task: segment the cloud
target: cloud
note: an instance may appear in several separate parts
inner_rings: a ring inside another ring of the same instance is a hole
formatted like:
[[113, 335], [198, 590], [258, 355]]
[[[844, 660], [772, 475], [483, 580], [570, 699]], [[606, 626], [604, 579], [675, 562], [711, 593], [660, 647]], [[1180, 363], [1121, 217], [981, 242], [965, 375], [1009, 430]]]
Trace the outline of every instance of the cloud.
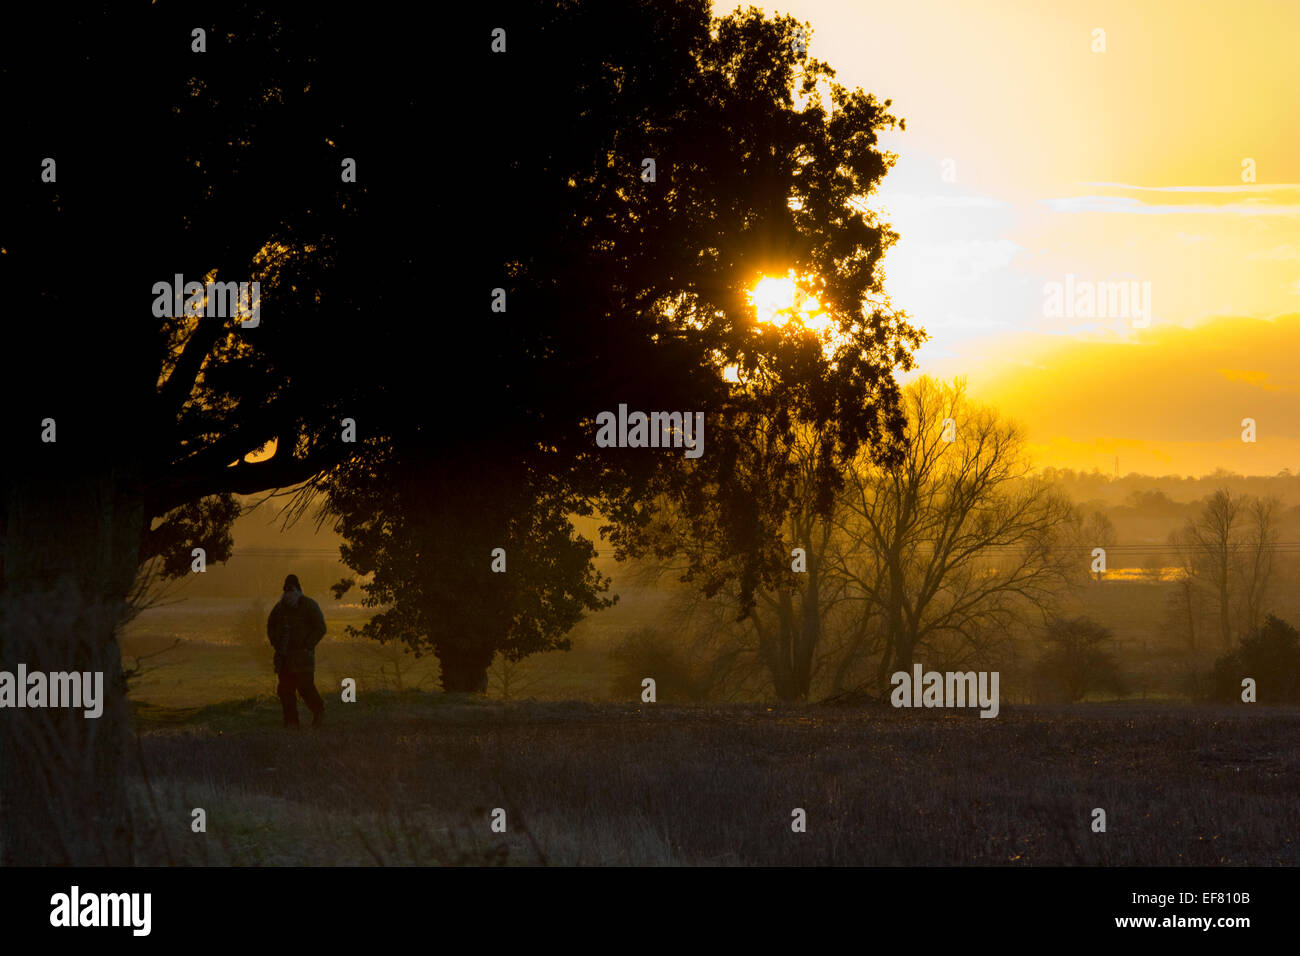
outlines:
[[[1300, 217], [1300, 184], [1254, 184], [1223, 186], [1189, 186], [1147, 187], [1108, 183], [1089, 183], [1083, 185], [1115, 189], [1120, 195], [1093, 194], [1042, 199], [1040, 203], [1053, 211], [1072, 213], [1087, 212], [1162, 215], [1169, 214], [1270, 216]], [[1160, 202], [1153, 202], [1148, 193], [1164, 193]]]
[[955, 314], [949, 312], [942, 319], [932, 320], [928, 323], [928, 327], [935, 328], [958, 329], [986, 329], [1011, 327], [1009, 322], [988, 317]]
[[[1149, 456], [1172, 455], [1179, 471], [1205, 474], [1220, 466], [1246, 474], [1270, 474], [1291, 465], [1300, 451], [1300, 376], [1290, 358], [1300, 352], [1300, 312], [1263, 319], [1239, 316], [1216, 318], [1191, 327], [1153, 324], [1136, 344], [1115, 339], [1066, 340], [1043, 335], [1036, 346], [1010, 349], [999, 357], [1000, 368], [979, 385], [980, 396], [1026, 426], [1029, 439], [1044, 452], [1040, 464], [1092, 465], [1085, 448], [1099, 443], [1108, 448], [1131, 442], [1130, 460], [1139, 447]], [[1246, 417], [1257, 419], [1260, 438], [1255, 444], [1240, 441], [1241, 421]]]
[[1217, 193], [1229, 194], [1234, 193], [1258, 193], [1263, 191], [1280, 192], [1294, 192], [1300, 194], [1300, 184], [1254, 184], [1198, 186], [1194, 185], [1151, 187], [1118, 183], [1102, 182], [1087, 182], [1080, 185], [1092, 187], [1103, 187], [1135, 192], [1156, 192]]
[[954, 281], [974, 281], [993, 271], [1006, 268], [1018, 252], [1024, 251], [1023, 246], [1006, 239], [992, 240], [956, 240], [944, 242], [913, 241], [909, 244], [908, 251], [912, 266], [912, 275], [915, 282], [946, 280]]
[[1256, 260], [1283, 261], [1300, 261], [1300, 246], [1289, 243], [1285, 243], [1270, 249], [1249, 254], [1246, 258]]
[[1158, 215], [1173, 214], [1276, 216], [1300, 217], [1300, 204], [1272, 205], [1261, 202], [1213, 204], [1170, 204], [1156, 205], [1144, 203], [1132, 197], [1102, 196], [1082, 196], [1039, 200], [1041, 204], [1055, 212], [1078, 213], [1084, 212]]
[[1269, 372], [1261, 370], [1253, 370], [1220, 368], [1216, 370], [1229, 381], [1236, 382], [1241, 382], [1270, 391], [1280, 391], [1280, 386], [1268, 384]]
[[[927, 210], [941, 208], [1001, 208], [1010, 205], [1005, 201], [978, 195], [950, 195], [936, 194], [922, 195], [910, 193], [888, 191], [882, 188], [875, 196], [887, 210], [894, 207], [904, 207]], [[863, 205], [862, 201], [850, 201], [854, 205]]]

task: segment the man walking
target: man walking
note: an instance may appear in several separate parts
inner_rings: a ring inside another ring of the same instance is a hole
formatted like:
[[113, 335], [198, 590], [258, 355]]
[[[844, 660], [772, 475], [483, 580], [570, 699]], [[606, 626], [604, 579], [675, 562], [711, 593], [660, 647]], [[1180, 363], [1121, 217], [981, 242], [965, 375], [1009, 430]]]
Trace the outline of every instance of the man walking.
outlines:
[[285, 579], [282, 598], [273, 608], [267, 622], [267, 635], [275, 650], [274, 665], [279, 678], [277, 693], [282, 703], [285, 727], [300, 726], [296, 694], [300, 694], [313, 714], [313, 726], [320, 726], [323, 717], [324, 703], [314, 684], [315, 648], [327, 630], [320, 607], [313, 599], [303, 596], [297, 576], [290, 573]]

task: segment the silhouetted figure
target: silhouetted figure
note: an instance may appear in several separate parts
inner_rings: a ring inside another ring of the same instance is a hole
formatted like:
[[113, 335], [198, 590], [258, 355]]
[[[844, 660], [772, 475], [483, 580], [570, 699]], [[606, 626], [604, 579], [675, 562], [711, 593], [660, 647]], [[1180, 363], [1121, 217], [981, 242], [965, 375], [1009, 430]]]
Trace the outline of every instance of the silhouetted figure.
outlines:
[[277, 693], [282, 703], [285, 726], [300, 726], [295, 694], [300, 694], [313, 714], [313, 726], [320, 726], [323, 717], [324, 703], [314, 684], [315, 647], [327, 630], [318, 602], [303, 595], [296, 575], [290, 574], [285, 579], [282, 598], [273, 608], [268, 618], [267, 627], [268, 638], [275, 649], [274, 665], [279, 678]]

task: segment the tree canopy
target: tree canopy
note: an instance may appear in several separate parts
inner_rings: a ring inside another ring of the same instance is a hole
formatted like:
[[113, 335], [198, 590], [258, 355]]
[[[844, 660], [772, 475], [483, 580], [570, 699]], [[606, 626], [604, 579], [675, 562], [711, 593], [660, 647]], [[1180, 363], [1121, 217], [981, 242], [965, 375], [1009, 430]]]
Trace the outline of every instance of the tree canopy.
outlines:
[[[547, 565], [555, 589], [570, 589], [571, 609], [598, 607], [599, 582], [580, 555], [591, 550], [566, 533], [568, 514], [603, 513], [620, 557], [660, 547], [653, 516], [669, 499], [741, 558], [721, 570], [749, 592], [779, 571], [779, 528], [795, 502], [795, 428], [814, 427], [825, 447], [824, 466], [806, 491], [825, 509], [843, 477], [837, 467], [864, 449], [882, 450], [902, 431], [893, 369], [907, 367], [920, 335], [883, 299], [879, 264], [895, 236], [863, 203], [893, 161], [877, 144], [877, 132], [901, 124], [871, 95], [834, 84], [832, 69], [800, 50], [797, 21], [747, 11], [714, 20], [705, 2], [642, 3], [611, 10], [598, 3], [520, 4], [501, 15], [503, 53], [483, 45], [484, 103], [477, 140], [472, 301], [450, 334], [460, 374], [451, 383], [421, 374], [413, 355], [384, 394], [396, 404], [376, 416], [391, 439], [383, 467], [342, 468], [323, 482], [361, 572], [375, 572], [368, 601], [399, 604], [370, 633], [390, 637], [399, 624], [411, 643], [448, 641], [495, 620], [480, 637], [507, 653], [558, 645], [509, 609], [538, 600], [522, 582], [487, 572], [489, 545], [505, 543], [534, 519], [544, 520], [548, 545], [573, 559]], [[597, 448], [595, 419], [622, 404], [640, 411], [703, 412], [706, 453], [690, 460], [680, 452]], [[758, 323], [748, 294], [760, 276], [792, 274], [828, 317], [828, 329]], [[457, 408], [431, 428], [413, 420], [410, 408]], [[414, 499], [379, 491], [399, 474], [419, 488]], [[755, 500], [755, 470], [767, 474], [766, 498]], [[476, 522], [493, 533], [444, 532]], [[542, 569], [538, 550], [517, 568]], [[468, 551], [435, 543], [474, 540]], [[565, 623], [573, 614], [548, 606]]]
[[[450, 201], [439, 185], [447, 170], [409, 135], [440, 90], [424, 62], [424, 37], [373, 19], [328, 18], [305, 8], [236, 4], [45, 8], [23, 30], [3, 32], [4, 96], [14, 148], [4, 150], [0, 243], [10, 309], [1, 383], [6, 467], [0, 471], [0, 660], [51, 670], [103, 671], [108, 698], [99, 721], [66, 721], [57, 713], [32, 710], [0, 724], [0, 853], [25, 863], [126, 863], [134, 852], [125, 785], [127, 711], [116, 629], [124, 618], [141, 562], [158, 557], [167, 576], [189, 574], [192, 547], [205, 547], [212, 562], [229, 556], [233, 495], [293, 486], [348, 458], [357, 447], [342, 440], [342, 418], [366, 419], [362, 403], [390, 376], [381, 359], [406, 344], [400, 317], [430, 258], [409, 240], [412, 207], [437, 220]], [[260, 323], [246, 328], [234, 317], [156, 314], [155, 285], [184, 281], [260, 282]], [[43, 770], [59, 755], [77, 754], [62, 776]], [[347, 157], [359, 163], [355, 183], [341, 175]]]
[[[447, 561], [503, 537], [538, 556], [533, 579], [501, 604], [518, 627], [502, 644], [498, 616], [483, 619], [498, 647], [519, 652], [547, 645], [601, 590], [559, 516], [597, 505], [619, 529], [615, 546], [628, 554], [645, 547], [654, 498], [672, 492], [692, 514], [708, 515], [747, 559], [746, 587], [765, 573], [764, 521], [731, 478], [750, 451], [745, 421], [775, 421], [776, 439], [802, 421], [823, 427], [835, 457], [886, 442], [901, 424], [892, 377], [919, 337], [881, 298], [879, 263], [894, 234], [860, 203], [890, 165], [875, 136], [896, 122], [871, 95], [834, 86], [830, 69], [799, 52], [793, 20], [743, 12], [714, 22], [703, 0], [674, 4], [523, 3], [447, 13], [436, 30], [260, 3], [55, 10], [43, 28], [5, 33], [4, 66], [15, 150], [6, 150], [0, 257], [14, 281], [4, 380], [3, 567], [0, 571], [0, 658], [108, 674], [112, 697], [94, 728], [32, 713], [0, 732], [6, 856], [30, 862], [126, 862], [132, 853], [124, 786], [126, 706], [116, 634], [142, 561], [160, 557], [167, 574], [183, 574], [193, 545], [227, 557], [233, 496], [377, 471], [384, 442], [419, 464], [402, 508], [428, 507]], [[593, 418], [618, 405], [706, 413], [709, 448], [700, 460], [594, 447]], [[154, 314], [156, 282], [260, 282], [258, 326], [228, 317]], [[829, 314], [833, 333], [756, 323], [745, 293], [761, 274], [792, 272]], [[69, 779], [39, 779], [39, 752], [86, 755]], [[461, 608], [487, 610], [444, 565], [437, 613], [460, 587]], [[465, 640], [489, 640], [461, 615], [452, 624]], [[495, 28], [506, 30], [506, 52], [490, 48]]]

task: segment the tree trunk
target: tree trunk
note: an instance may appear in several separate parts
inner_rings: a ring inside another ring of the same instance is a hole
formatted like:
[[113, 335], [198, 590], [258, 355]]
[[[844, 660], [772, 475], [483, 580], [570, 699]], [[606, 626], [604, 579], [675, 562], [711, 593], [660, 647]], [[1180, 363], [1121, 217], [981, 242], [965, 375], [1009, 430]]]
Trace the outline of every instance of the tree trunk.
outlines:
[[36, 478], [11, 484], [5, 507], [3, 589], [0, 593], [0, 669], [15, 674], [20, 663], [32, 672], [85, 672], [102, 675], [101, 716], [86, 717], [86, 707], [30, 707], [0, 711], [0, 863], [11, 865], [128, 865], [133, 862], [133, 839], [126, 783], [129, 713], [116, 634], [137, 569], [144, 501], [122, 474], [106, 468], [93, 475]]
[[914, 645], [907, 635], [900, 635], [895, 647], [894, 661], [891, 673], [904, 672], [911, 675], [914, 660]]
[[832, 688], [832, 692], [837, 694], [845, 691], [848, 677], [856, 663], [863, 647], [869, 637], [869, 618], [865, 618], [855, 629], [844, 652], [837, 665]]
[[768, 627], [756, 613], [752, 618], [759, 640], [760, 654], [772, 680], [773, 690], [778, 700], [785, 702], [799, 699], [795, 683], [792, 653], [794, 619], [789, 595], [782, 592], [772, 602], [774, 623]]
[[778, 699], [785, 703], [797, 700], [799, 695], [795, 665], [797, 630], [792, 598], [788, 593], [782, 592], [778, 599], [777, 637], [772, 656], [775, 663], [774, 676], [774, 686]]
[[906, 625], [903, 604], [905, 578], [900, 564], [895, 556], [890, 562], [890, 587], [888, 604], [886, 610], [886, 625], [893, 651], [893, 662], [890, 674], [902, 671], [910, 673], [912, 668], [914, 649], [914, 636]]
[[487, 685], [487, 673], [494, 653], [494, 649], [465, 648], [448, 644], [435, 645], [435, 653], [441, 663], [441, 681], [444, 692], [457, 692], [481, 694], [486, 693]]
[[795, 650], [794, 669], [795, 690], [799, 700], [807, 700], [810, 696], [813, 662], [816, 650], [820, 640], [820, 574], [819, 561], [815, 558], [809, 562], [806, 585], [801, 595], [798, 638]]
[[1232, 634], [1228, 576], [1225, 570], [1220, 579], [1219, 593], [1221, 634], [1225, 651], [1230, 651], [1232, 644]]

